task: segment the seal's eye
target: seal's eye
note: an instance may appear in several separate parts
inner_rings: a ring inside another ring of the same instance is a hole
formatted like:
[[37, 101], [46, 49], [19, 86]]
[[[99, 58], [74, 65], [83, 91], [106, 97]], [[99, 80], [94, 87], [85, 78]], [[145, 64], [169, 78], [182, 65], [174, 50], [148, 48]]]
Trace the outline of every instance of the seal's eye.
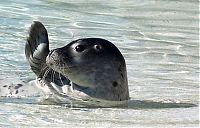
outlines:
[[94, 45], [94, 48], [98, 51], [100, 51], [102, 49], [101, 45]]
[[82, 45], [77, 45], [75, 48], [75, 49], [77, 52], [81, 52], [85, 50], [85, 47]]

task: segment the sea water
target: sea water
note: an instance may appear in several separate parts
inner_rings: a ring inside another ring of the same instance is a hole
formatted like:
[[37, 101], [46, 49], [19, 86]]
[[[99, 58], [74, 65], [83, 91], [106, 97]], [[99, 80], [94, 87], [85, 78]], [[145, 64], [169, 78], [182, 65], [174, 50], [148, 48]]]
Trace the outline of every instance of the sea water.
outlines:
[[89, 0], [85, 1], [77, 0], [34, 0], [30, 1], [18, 0], [1, 0], [0, 6], [0, 91], [3, 96], [2, 88], [7, 82], [15, 84], [21, 81], [27, 81], [35, 78], [25, 58], [24, 49], [29, 25], [35, 20], [41, 21], [46, 27], [48, 31], [51, 49], [63, 46], [75, 39], [89, 37], [97, 37], [106, 39], [112, 42], [119, 48], [126, 60], [128, 75], [130, 98], [128, 107], [122, 108], [97, 108], [77, 107], [61, 105], [42, 105], [37, 103], [38, 95], [29, 95], [32, 91], [26, 93], [27, 97], [19, 98], [4, 96], [0, 97], [0, 127], [155, 127], [199, 127], [199, 27], [199, 2], [196, 0], [165, 0], [117, 0], [113, 1], [103, 0]]

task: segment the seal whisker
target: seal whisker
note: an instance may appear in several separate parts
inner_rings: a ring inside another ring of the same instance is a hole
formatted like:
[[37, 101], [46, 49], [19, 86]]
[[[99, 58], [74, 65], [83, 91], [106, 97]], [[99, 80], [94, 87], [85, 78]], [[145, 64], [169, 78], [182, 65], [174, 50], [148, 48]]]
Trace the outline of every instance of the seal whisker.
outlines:
[[54, 70], [51, 70], [51, 81], [54, 81], [53, 78], [54, 73], [53, 75], [54, 71]]
[[50, 71], [50, 68], [46, 67], [46, 71], [45, 71], [43, 76], [42, 79], [45, 80]]
[[51, 70], [53, 71], [52, 76], [53, 74], [52, 78], [53, 76], [53, 81], [55, 84], [55, 74], [56, 74], [55, 70]]
[[41, 77], [39, 76], [44, 76], [44, 72], [45, 74], [46, 70], [48, 70], [48, 68], [50, 67], [46, 66], [45, 67], [40, 70], [42, 71], [40, 71], [38, 76]]
[[62, 57], [61, 61], [62, 61], [61, 71], [64, 72], [64, 62]]
[[[61, 73], [59, 72], [58, 71], [59, 75], [59, 78], [61, 82], [62, 85], [64, 86], [64, 85], [63, 81], [61, 77]], [[59, 69], [61, 72], [63, 65], [62, 67], [59, 60]]]

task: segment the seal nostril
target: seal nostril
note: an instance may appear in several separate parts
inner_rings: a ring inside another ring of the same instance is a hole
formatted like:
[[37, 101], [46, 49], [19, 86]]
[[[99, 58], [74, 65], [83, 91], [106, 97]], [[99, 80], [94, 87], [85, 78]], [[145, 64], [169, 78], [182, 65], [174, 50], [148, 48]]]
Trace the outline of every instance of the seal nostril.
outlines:
[[55, 50], [51, 50], [49, 53], [50, 56], [54, 51]]

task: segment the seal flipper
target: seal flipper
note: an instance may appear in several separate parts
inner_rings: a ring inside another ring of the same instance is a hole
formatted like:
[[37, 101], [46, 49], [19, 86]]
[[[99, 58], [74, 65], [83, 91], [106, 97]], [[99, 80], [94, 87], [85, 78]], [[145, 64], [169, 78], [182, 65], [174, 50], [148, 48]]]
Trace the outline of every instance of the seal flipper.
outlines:
[[[62, 86], [65, 84], [69, 84], [70, 82], [69, 80], [62, 75], [52, 70], [51, 68], [45, 68], [47, 67], [46, 62], [46, 58], [50, 51], [49, 49], [49, 45], [48, 34], [46, 29], [42, 23], [38, 21], [34, 21], [29, 30], [29, 36], [27, 37], [27, 41], [25, 46], [25, 50], [26, 58], [28, 61], [31, 67], [32, 71], [36, 74], [38, 78], [43, 78], [44, 74], [45, 74], [46, 70], [50, 70], [47, 72], [51, 72], [48, 74], [46, 74], [45, 79], [46, 81], [53, 82], [58, 85], [61, 86]], [[52, 71], [53, 71], [53, 75], [52, 76]]]
[[41, 74], [42, 76], [41, 71], [45, 68], [46, 64], [46, 57], [48, 54], [50, 50], [49, 49], [49, 43], [47, 31], [44, 26], [43, 24], [38, 21], [34, 21], [30, 28], [29, 33], [25, 47], [25, 51], [26, 57], [30, 65], [33, 72], [34, 72], [39, 78]]

